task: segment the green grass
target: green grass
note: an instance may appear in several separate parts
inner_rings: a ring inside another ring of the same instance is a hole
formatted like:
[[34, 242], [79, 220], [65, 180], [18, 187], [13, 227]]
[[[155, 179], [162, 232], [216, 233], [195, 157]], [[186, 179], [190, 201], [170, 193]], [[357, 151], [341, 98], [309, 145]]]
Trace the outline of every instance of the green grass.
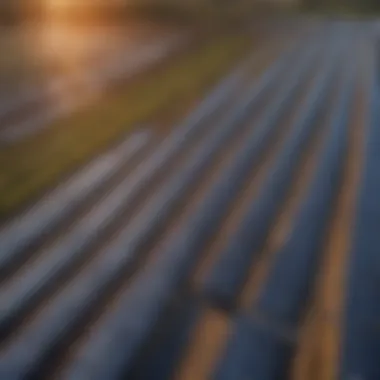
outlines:
[[16, 31], [11, 28], [0, 29], [0, 83], [2, 92], [6, 89], [12, 89], [13, 91], [26, 82], [28, 83], [32, 80], [37, 83], [39, 77], [46, 69], [42, 63], [43, 62], [27, 52], [27, 39], [24, 32], [20, 31], [21, 30]]
[[155, 119], [155, 115], [166, 115], [194, 102], [201, 94], [233, 65], [238, 59], [244, 55], [251, 43], [250, 37], [243, 35], [232, 35], [220, 37], [176, 58], [169, 64], [151, 72], [112, 96], [108, 96], [96, 104], [55, 123], [42, 133], [5, 150], [0, 151], [0, 214], [2, 218], [35, 197], [43, 191], [58, 182], [62, 175], [69, 173], [115, 141], [139, 122]]

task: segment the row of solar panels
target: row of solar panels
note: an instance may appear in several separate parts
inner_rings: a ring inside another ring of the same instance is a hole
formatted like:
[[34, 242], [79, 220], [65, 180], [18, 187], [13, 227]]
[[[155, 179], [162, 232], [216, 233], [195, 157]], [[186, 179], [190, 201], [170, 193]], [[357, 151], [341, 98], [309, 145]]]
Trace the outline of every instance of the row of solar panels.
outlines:
[[[349, 23], [326, 23], [291, 43], [258, 78], [252, 79], [250, 69], [257, 59], [257, 53], [227, 78], [178, 126], [154, 149], [150, 132], [137, 133], [91, 163], [0, 230], [0, 334], [2, 341], [0, 356], [0, 380], [59, 378], [78, 380], [99, 379], [171, 379], [202, 309], [216, 308], [228, 314], [234, 327], [212, 375], [216, 379], [281, 379], [285, 377], [296, 345], [280, 331], [297, 331], [307, 308], [311, 288], [318, 270], [320, 253], [340, 186], [348, 149], [349, 121], [356, 87], [361, 79], [361, 60], [352, 54], [352, 49], [369, 40], [372, 35]], [[299, 172], [300, 165], [320, 131], [322, 114], [324, 117], [324, 134], [311, 181], [297, 207], [289, 234], [274, 258], [259, 295], [247, 310], [241, 310], [238, 300], [251, 269], [258, 261], [269, 234]], [[375, 279], [374, 244], [365, 255], [359, 255], [353, 271], [352, 312], [348, 312], [348, 340], [343, 363], [344, 376], [375, 374], [377, 369], [367, 347], [369, 336], [358, 335], [363, 317], [370, 315], [368, 299], [375, 300]], [[217, 234], [241, 193], [281, 134], [283, 138], [255, 196], [250, 199], [232, 234], [195, 290], [190, 280], [209, 243]], [[363, 218], [368, 218], [369, 201], [375, 197], [376, 143], [369, 145], [368, 154], [373, 156], [364, 179]], [[373, 220], [366, 220], [358, 226], [358, 245], [373, 240]], [[288, 131], [284, 133], [284, 119], [293, 110], [294, 114]], [[223, 157], [233, 142], [238, 142], [228, 158]], [[370, 46], [365, 52], [373, 59]], [[199, 194], [202, 183], [209, 183]], [[367, 90], [372, 91], [373, 83], [369, 82]], [[374, 127], [374, 143], [378, 133]], [[362, 312], [356, 308], [362, 302]]]

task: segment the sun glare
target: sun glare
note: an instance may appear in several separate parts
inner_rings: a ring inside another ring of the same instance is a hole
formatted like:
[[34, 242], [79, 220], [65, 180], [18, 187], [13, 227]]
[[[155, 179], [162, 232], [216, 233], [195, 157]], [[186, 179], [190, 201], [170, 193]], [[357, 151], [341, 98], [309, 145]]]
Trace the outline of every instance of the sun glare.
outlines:
[[47, 8], [51, 11], [59, 11], [71, 6], [73, 4], [72, 0], [46, 0], [45, 3]]

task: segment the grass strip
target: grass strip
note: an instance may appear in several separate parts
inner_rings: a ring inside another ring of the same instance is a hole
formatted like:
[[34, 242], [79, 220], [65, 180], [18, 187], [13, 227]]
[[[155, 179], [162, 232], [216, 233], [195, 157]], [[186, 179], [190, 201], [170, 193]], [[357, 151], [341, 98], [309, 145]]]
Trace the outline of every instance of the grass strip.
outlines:
[[50, 187], [57, 183], [62, 176], [68, 174], [116, 141], [136, 124], [149, 120], [167, 115], [192, 103], [233, 65], [238, 60], [244, 55], [251, 45], [250, 37], [243, 34], [221, 36], [177, 57], [166, 66], [148, 73], [116, 93], [105, 97], [89, 107], [54, 123], [41, 133], [0, 151], [0, 219], [24, 205]]

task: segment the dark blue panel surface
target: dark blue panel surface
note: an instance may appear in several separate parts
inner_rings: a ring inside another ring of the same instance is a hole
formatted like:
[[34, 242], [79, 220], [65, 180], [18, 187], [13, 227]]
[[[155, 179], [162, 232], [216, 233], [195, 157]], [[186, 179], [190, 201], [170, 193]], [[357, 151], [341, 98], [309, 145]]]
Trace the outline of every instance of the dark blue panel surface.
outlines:
[[291, 233], [284, 246], [277, 254], [256, 306], [259, 310], [286, 325], [292, 325], [297, 324], [302, 312], [309, 294], [309, 289], [317, 272], [320, 253], [330, 217], [334, 208], [334, 202], [339, 192], [344, 162], [347, 152], [347, 141], [348, 131], [347, 124], [349, 112], [349, 108], [352, 103], [352, 92], [354, 85], [353, 67], [348, 71], [330, 122], [330, 130], [322, 150], [316, 173], [308, 189], [306, 197], [303, 201], [297, 213]]
[[370, 123], [366, 141], [365, 165], [363, 169], [362, 181], [359, 193], [352, 249], [350, 255], [347, 297], [344, 325], [344, 333], [342, 345], [342, 351], [341, 380], [352, 378], [368, 380], [380, 380], [380, 259], [380, 126], [380, 100], [377, 85], [372, 83]]
[[213, 302], [223, 307], [228, 308], [232, 306], [249, 272], [252, 263], [265, 243], [268, 233], [285, 197], [288, 192], [303, 152], [308, 148], [308, 143], [317, 124], [318, 115], [323, 108], [326, 94], [337, 63], [329, 55], [314, 81], [312, 89], [308, 95], [292, 128], [290, 136], [269, 172], [262, 186], [258, 197], [254, 199], [227, 248], [222, 252], [204, 284], [204, 292]]
[[236, 380], [240, 379], [275, 380], [284, 380], [287, 370], [286, 366], [292, 353], [294, 346], [276, 333], [247, 318], [241, 317], [235, 321], [235, 328], [224, 352], [216, 369], [213, 380]]

